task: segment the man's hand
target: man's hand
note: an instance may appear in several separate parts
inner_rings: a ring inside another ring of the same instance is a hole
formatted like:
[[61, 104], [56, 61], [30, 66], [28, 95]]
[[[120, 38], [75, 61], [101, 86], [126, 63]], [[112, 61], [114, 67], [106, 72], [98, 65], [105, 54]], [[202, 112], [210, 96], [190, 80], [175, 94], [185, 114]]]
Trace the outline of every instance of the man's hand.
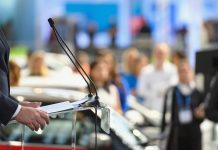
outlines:
[[39, 128], [44, 129], [44, 126], [45, 128], [46, 124], [49, 124], [49, 118], [46, 112], [41, 111], [35, 108], [23, 106], [21, 106], [21, 109], [17, 116], [16, 115], [15, 120], [27, 126], [32, 130], [34, 131], [38, 131]]
[[22, 101], [24, 102], [20, 102], [20, 105], [28, 107], [32, 107], [35, 108], [40, 107], [42, 103], [40, 102], [34, 102]]
[[205, 116], [205, 111], [204, 106], [202, 103], [200, 106], [195, 109], [194, 114], [196, 118], [198, 118], [203, 119]]

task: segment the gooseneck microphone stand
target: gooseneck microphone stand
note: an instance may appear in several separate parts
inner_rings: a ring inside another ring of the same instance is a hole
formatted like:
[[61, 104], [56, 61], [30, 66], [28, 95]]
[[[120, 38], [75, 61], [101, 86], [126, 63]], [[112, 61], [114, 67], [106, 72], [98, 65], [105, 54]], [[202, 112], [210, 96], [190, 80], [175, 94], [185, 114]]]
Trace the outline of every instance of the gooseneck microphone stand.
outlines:
[[[55, 26], [54, 21], [50, 18], [49, 17], [48, 21], [52, 29], [55, 34], [55, 36], [59, 44], [70, 60], [76, 68], [86, 83], [89, 91], [88, 98], [89, 99], [84, 99], [80, 101], [83, 102], [79, 105], [82, 107], [94, 107], [95, 109], [95, 149], [97, 150], [97, 111], [98, 107], [100, 107], [99, 99], [96, 87], [94, 83], [91, 79], [87, 74], [77, 59], [74, 55], [73, 53], [64, 41], [58, 32]], [[93, 95], [91, 91], [91, 86], [89, 85], [91, 84], [95, 92], [95, 95], [93, 99]], [[90, 84], [89, 83], [90, 81]]]

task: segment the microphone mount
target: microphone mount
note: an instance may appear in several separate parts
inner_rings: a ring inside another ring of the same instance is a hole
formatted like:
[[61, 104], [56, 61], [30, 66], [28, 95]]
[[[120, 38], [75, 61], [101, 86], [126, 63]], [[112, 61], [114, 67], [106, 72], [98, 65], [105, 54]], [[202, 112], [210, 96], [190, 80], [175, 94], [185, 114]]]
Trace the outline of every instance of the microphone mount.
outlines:
[[[52, 18], [49, 18], [48, 21], [50, 25], [50, 26], [53, 30], [58, 41], [60, 45], [69, 58], [76, 68], [80, 74], [83, 78], [87, 85], [89, 89], [89, 96], [92, 96], [91, 89], [91, 88], [87, 80], [86, 81], [86, 77], [90, 82], [94, 89], [96, 96], [95, 95], [96, 105], [98, 108], [99, 104], [99, 99], [96, 87], [93, 81], [92, 80], [87, 74], [84, 70], [80, 63], [79, 62], [70, 49], [61, 37], [57, 30], [55, 26], [55, 24]], [[74, 62], [70, 56], [64, 48], [64, 47], [65, 46], [66, 47], [68, 51], [74, 59], [76, 61]], [[78, 68], [79, 65], [79, 69], [80, 67], [82, 71], [85, 75], [85, 78], [84, 76]], [[64, 44], [64, 46], [62, 45], [61, 42]]]
[[[93, 95], [92, 94], [90, 85], [87, 80], [87, 78], [93, 87], [95, 91], [95, 96], [94, 100], [87, 101], [85, 105], [92, 106], [95, 108], [95, 149], [97, 150], [97, 111], [98, 107], [100, 107], [99, 99], [97, 90], [95, 85], [91, 78], [90, 78], [84, 70], [80, 63], [79, 62], [70, 49], [61, 37], [56, 28], [53, 20], [51, 19], [53, 18], [49, 18], [48, 21], [55, 34], [55, 36], [57, 39], [57, 40], [61, 47], [64, 51], [68, 57], [74, 65], [86, 83], [88, 87], [89, 91], [89, 93], [88, 97], [91, 99]], [[79, 68], [81, 68], [81, 69], [84, 74], [84, 75], [81, 72]], [[74, 58], [75, 62], [73, 61], [72, 57]], [[67, 50], [63, 47], [65, 46], [67, 49]], [[63, 42], [63, 46], [62, 44]], [[85, 75], [85, 77], [83, 76]]]

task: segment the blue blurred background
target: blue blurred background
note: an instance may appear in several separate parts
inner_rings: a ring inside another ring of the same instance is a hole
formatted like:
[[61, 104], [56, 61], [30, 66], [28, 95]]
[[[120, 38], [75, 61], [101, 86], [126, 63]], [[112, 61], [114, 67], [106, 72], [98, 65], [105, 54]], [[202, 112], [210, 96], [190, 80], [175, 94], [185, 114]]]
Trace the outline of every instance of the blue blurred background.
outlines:
[[[129, 46], [133, 43], [134, 39], [139, 31], [140, 26], [144, 24], [149, 27], [152, 40], [155, 42], [163, 41], [168, 43], [173, 46], [176, 44], [176, 38], [177, 32], [183, 29], [188, 31], [185, 41], [186, 43], [186, 48], [190, 61], [194, 65], [194, 53], [201, 48], [201, 43], [199, 39], [201, 36], [202, 27], [203, 23], [209, 20], [217, 20], [218, 1], [214, 0], [184, 0], [180, 1], [176, 0], [55, 0], [51, 1], [41, 0], [34, 0], [30, 1], [26, 0], [9, 0], [0, 2], [0, 23], [7, 26], [11, 31], [9, 39], [16, 44], [24, 44], [32, 49], [44, 47], [49, 39], [50, 31], [47, 21], [48, 17], [66, 17], [71, 21], [77, 24], [79, 29], [85, 31], [90, 24], [94, 27], [97, 33], [101, 33], [99, 39], [97, 36], [96, 44], [105, 47], [109, 46], [110, 40], [107, 34], [105, 34], [112, 26], [116, 26], [117, 31], [116, 40], [116, 46], [119, 48], [125, 48]], [[88, 42], [86, 37], [79, 40], [83, 44]], [[77, 38], [83, 37], [82, 35]]]

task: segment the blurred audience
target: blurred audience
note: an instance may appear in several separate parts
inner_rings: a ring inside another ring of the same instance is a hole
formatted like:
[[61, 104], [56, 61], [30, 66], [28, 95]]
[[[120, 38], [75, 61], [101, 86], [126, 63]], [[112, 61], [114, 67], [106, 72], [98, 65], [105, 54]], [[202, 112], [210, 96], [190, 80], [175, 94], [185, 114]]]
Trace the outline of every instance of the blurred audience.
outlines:
[[37, 51], [35, 52], [31, 55], [31, 56], [29, 60], [29, 75], [32, 76], [47, 76], [48, 74], [48, 68], [45, 63], [44, 56], [44, 52], [42, 51]]
[[133, 48], [129, 48], [124, 52], [123, 57], [124, 73], [130, 73], [130, 69], [134, 67], [133, 63], [135, 59], [137, 59], [138, 56], [139, 58], [139, 53], [138, 49], [131, 47]]
[[[68, 43], [68, 46], [71, 46], [69, 42], [67, 42], [71, 40], [67, 38], [73, 36], [68, 34], [70, 34], [73, 32], [69, 32], [68, 23], [66, 18], [64, 17], [55, 17], [57, 18], [53, 18], [56, 25], [57, 30], [60, 34], [60, 35], [63, 39], [64, 40]], [[50, 33], [47, 45], [48, 46], [48, 50], [51, 52], [56, 53], [61, 53], [63, 52], [56, 38], [55, 34], [51, 28]]]
[[91, 63], [91, 67], [90, 74], [92, 79], [96, 85], [99, 96], [101, 101], [107, 104], [116, 110], [117, 112], [122, 113], [122, 109], [120, 103], [118, 92], [118, 90], [115, 85], [113, 85], [110, 81], [110, 72], [108, 64], [104, 61], [100, 60], [98, 60]]
[[18, 86], [19, 85], [20, 75], [21, 73], [20, 72], [21, 70], [17, 63], [13, 61], [9, 61], [9, 70], [10, 78], [9, 76], [10, 81], [10, 85], [13, 86]]
[[94, 36], [96, 35], [97, 31], [97, 25], [93, 22], [92, 22], [88, 24], [87, 31], [90, 41], [90, 43], [88, 47], [90, 49], [92, 49], [94, 46]]
[[[162, 123], [161, 129], [162, 133], [169, 131], [167, 138], [166, 150], [201, 150], [201, 134], [200, 125], [203, 120], [204, 116], [202, 113], [199, 113], [198, 110], [203, 99], [201, 93], [196, 89], [195, 84], [193, 80], [193, 73], [190, 66], [187, 61], [181, 61], [178, 65], [179, 83], [174, 87], [168, 90], [165, 98], [164, 105]], [[168, 122], [169, 130], [165, 129]], [[170, 113], [170, 118], [169, 116]]]
[[30, 63], [30, 59], [32, 55], [34, 52], [32, 49], [30, 49], [27, 51], [26, 58], [26, 63], [20, 68], [23, 69], [28, 69], [29, 63]]
[[177, 29], [176, 28], [175, 34], [176, 32], [175, 37], [175, 42], [174, 46], [179, 48], [182, 49], [187, 49], [187, 42], [186, 38], [187, 40], [187, 36], [189, 33], [189, 31], [186, 25], [184, 25], [182, 26]]
[[217, 43], [218, 41], [218, 29], [217, 31], [218, 26], [218, 22], [215, 18], [215, 21], [213, 18], [212, 20], [208, 20], [203, 23], [204, 27], [206, 31], [207, 42], [211, 44]]
[[133, 35], [133, 36], [137, 37], [138, 36], [144, 35], [149, 36], [151, 35], [151, 28], [148, 21], [142, 16], [135, 16], [131, 18], [130, 28]]
[[175, 51], [172, 53], [171, 60], [174, 65], [178, 67], [180, 61], [188, 58], [186, 57], [185, 53], [180, 50], [176, 50], [178, 51]]
[[102, 49], [97, 53], [97, 57], [96, 59], [100, 61], [105, 61], [109, 68], [109, 74], [110, 82], [115, 85], [118, 89], [120, 102], [122, 107], [122, 110], [125, 112], [128, 108], [128, 96], [130, 91], [129, 90], [129, 86], [127, 82], [124, 77], [123, 77], [118, 73], [117, 68], [117, 63], [114, 55], [111, 50], [106, 49]]
[[144, 34], [148, 36], [151, 36], [151, 32], [152, 32], [151, 26], [150, 26], [148, 21], [143, 18], [142, 21], [142, 26], [140, 30], [139, 34]]
[[110, 46], [111, 48], [115, 48], [116, 46], [116, 42], [117, 36], [116, 38], [117, 34], [117, 26], [115, 22], [112, 22], [110, 25], [108, 32], [111, 38], [111, 45]]
[[149, 108], [157, 111], [161, 113], [163, 105], [164, 97], [165, 93], [168, 88], [177, 84], [178, 80], [177, 71], [175, 66], [168, 61], [169, 56], [170, 52], [170, 49], [167, 44], [163, 43], [159, 43], [161, 44], [157, 44], [153, 50], [154, 59], [154, 63], [144, 67], [139, 77], [138, 85], [137, 90], [137, 94], [144, 99], [144, 105]]
[[[87, 53], [83, 51], [79, 51], [76, 55], [77, 58], [79, 62], [83, 68], [85, 72], [89, 75], [90, 74], [90, 70], [89, 57]], [[78, 71], [74, 66], [73, 71], [76, 73], [78, 73]], [[81, 69], [80, 70], [81, 72]]]
[[146, 55], [142, 54], [141, 54], [136, 58], [135, 58], [131, 64], [132, 64], [129, 68], [129, 73], [124, 73], [123, 75], [124, 77], [127, 81], [128, 82], [131, 94], [135, 96], [137, 95], [136, 90], [138, 82], [138, 78], [142, 70], [142, 68], [146, 67], [148, 64], [148, 57]]

